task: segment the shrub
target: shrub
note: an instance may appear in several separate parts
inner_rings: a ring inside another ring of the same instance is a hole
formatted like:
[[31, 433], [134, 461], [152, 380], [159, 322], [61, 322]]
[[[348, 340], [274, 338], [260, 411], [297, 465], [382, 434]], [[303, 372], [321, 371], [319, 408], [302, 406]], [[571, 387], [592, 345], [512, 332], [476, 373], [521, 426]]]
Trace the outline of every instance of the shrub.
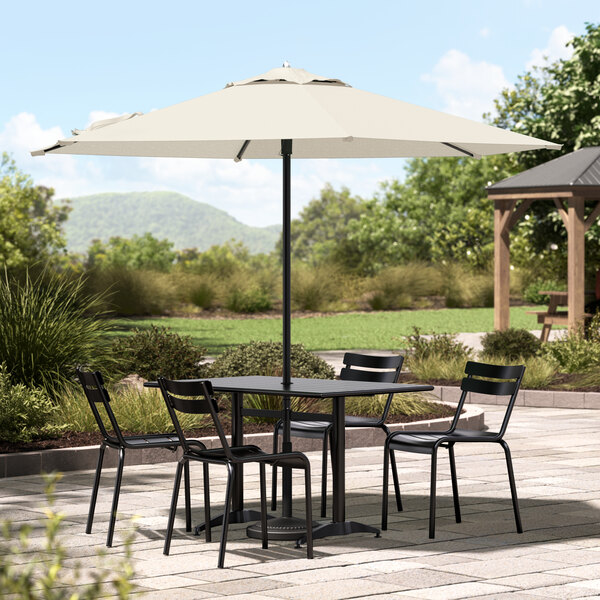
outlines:
[[233, 289], [226, 298], [225, 307], [232, 312], [241, 313], [254, 313], [267, 311], [272, 308], [272, 302], [267, 292], [257, 286], [244, 289]]
[[[281, 342], [253, 341], [227, 349], [209, 368], [209, 377], [225, 377], [257, 375], [268, 376], [281, 376], [283, 369], [282, 363], [283, 347]], [[293, 377], [298, 377], [324, 379], [333, 379], [335, 375], [333, 368], [319, 357], [308, 351], [300, 344], [291, 345], [291, 369]], [[245, 405], [255, 408], [272, 409], [277, 410], [281, 408], [281, 398], [276, 396], [248, 395], [244, 397]], [[317, 404], [313, 399], [295, 398], [292, 401], [292, 410], [306, 410]]]
[[498, 365], [508, 365], [522, 364], [526, 367], [522, 383], [522, 388], [533, 389], [546, 389], [553, 381], [556, 375], [556, 363], [542, 356], [534, 356], [511, 358], [510, 359], [504, 356], [497, 356], [485, 354], [480, 358], [488, 363]]
[[177, 304], [178, 299], [172, 277], [168, 274], [155, 271], [137, 270], [121, 266], [115, 266], [89, 270], [86, 286], [92, 293], [106, 291], [104, 305], [105, 309], [120, 315], [150, 315], [163, 314]]
[[600, 345], [597, 340], [591, 339], [586, 339], [582, 329], [553, 342], [546, 343], [542, 345], [542, 355], [548, 359], [555, 361], [561, 371], [568, 373], [579, 373], [587, 371], [600, 365]]
[[72, 279], [43, 271], [33, 279], [27, 271], [20, 280], [5, 275], [0, 280], [0, 362], [5, 364], [13, 384], [22, 383], [30, 387], [41, 387], [54, 396], [58, 389], [72, 378], [76, 364], [92, 361], [100, 365], [107, 365], [109, 361], [109, 344], [104, 334], [110, 329], [110, 323], [102, 318], [103, 313], [98, 311], [103, 296], [87, 296], [84, 292], [84, 278]]
[[412, 351], [411, 362], [415, 359], [420, 360], [431, 357], [438, 357], [443, 360], [458, 359], [464, 361], [469, 360], [472, 350], [460, 342], [456, 340], [456, 334], [433, 334], [427, 337], [421, 335], [419, 328], [413, 327], [413, 334], [405, 337]]
[[537, 279], [528, 285], [523, 292], [523, 299], [527, 302], [534, 304], [539, 304], [541, 305], [549, 303], [549, 295], [539, 295], [539, 290], [552, 290], [561, 291], [566, 289], [564, 282], [558, 282], [553, 280], [541, 279]]
[[[99, 553], [95, 566], [82, 575], [79, 564], [73, 564], [59, 538], [60, 530], [65, 515], [53, 511], [55, 486], [60, 475], [46, 476], [46, 493], [48, 505], [44, 510], [45, 518], [39, 522], [44, 530], [45, 543], [43, 550], [32, 551], [29, 541], [29, 537], [33, 529], [31, 525], [23, 524], [17, 529], [8, 521], [3, 522], [0, 540], [0, 589], [2, 597], [32, 600], [74, 600], [78, 598], [89, 600], [107, 597], [110, 591], [121, 600], [127, 600], [135, 589], [131, 547], [133, 540], [133, 532], [125, 536], [125, 558], [118, 561], [112, 560], [107, 564], [104, 553]], [[108, 590], [105, 582], [111, 582]]]
[[194, 305], [204, 309], [208, 309], [212, 307], [216, 294], [214, 289], [209, 283], [202, 281], [189, 290], [189, 299]]
[[119, 338], [113, 342], [113, 356], [117, 364], [118, 372], [124, 374], [136, 373], [147, 380], [156, 380], [159, 375], [173, 379], [196, 378], [203, 376], [205, 368], [198, 363], [205, 357], [206, 350], [194, 344], [189, 336], [181, 336], [167, 328], [151, 325], [149, 329], [134, 329], [133, 335]]
[[295, 308], [308, 311], [321, 311], [325, 310], [330, 306], [332, 302], [339, 298], [340, 284], [338, 271], [333, 267], [326, 265], [310, 267], [295, 265], [293, 269], [293, 275], [291, 283], [292, 302]]
[[461, 381], [464, 376], [464, 372], [466, 361], [469, 357], [452, 357], [446, 358], [444, 354], [440, 353], [433, 353], [426, 356], [416, 357], [410, 357], [409, 362], [410, 370], [419, 381], [432, 381], [439, 380], [456, 382]]
[[443, 293], [446, 299], [446, 306], [450, 308], [479, 307], [486, 307], [493, 306], [493, 277], [489, 274], [485, 273], [481, 274], [471, 272], [460, 265], [455, 263], [447, 264], [442, 266], [443, 288]]
[[[449, 411], [447, 406], [436, 402], [431, 402], [425, 399], [422, 394], [414, 393], [408, 393], [404, 394], [396, 394], [393, 399], [390, 408], [390, 415], [405, 415], [413, 417], [420, 415], [431, 414], [442, 417], [449, 413], [454, 414], [453, 410]], [[350, 397], [346, 399], [346, 413], [364, 416], [379, 417], [382, 415], [385, 404], [387, 400], [387, 395], [381, 395], [373, 397]]]
[[538, 353], [541, 347], [541, 341], [535, 335], [524, 329], [509, 328], [503, 331], [496, 331], [484, 334], [481, 341], [484, 356], [489, 355], [500, 357], [509, 360], [517, 360], [521, 358], [526, 358], [534, 356]]
[[435, 268], [417, 263], [413, 263], [402, 266], [390, 267], [383, 270], [373, 279], [372, 284], [373, 295], [369, 301], [370, 306], [375, 310], [387, 310], [407, 308], [412, 305], [414, 298], [435, 294], [440, 290], [442, 282], [440, 274]]
[[57, 437], [67, 426], [66, 424], [54, 425], [50, 422], [58, 409], [49, 396], [42, 388], [29, 388], [21, 383], [12, 385], [6, 366], [4, 363], [0, 367], [0, 439], [9, 442], [29, 442], [34, 439]]

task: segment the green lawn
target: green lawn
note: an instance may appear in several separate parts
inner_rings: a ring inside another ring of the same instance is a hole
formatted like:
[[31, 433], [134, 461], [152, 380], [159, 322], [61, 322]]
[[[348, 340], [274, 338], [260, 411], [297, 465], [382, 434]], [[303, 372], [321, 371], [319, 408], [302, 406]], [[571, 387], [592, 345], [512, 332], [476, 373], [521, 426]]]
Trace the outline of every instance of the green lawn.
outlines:
[[[468, 309], [412, 310], [388, 312], [338, 314], [330, 316], [299, 318], [292, 319], [292, 343], [301, 343], [310, 350], [360, 349], [399, 349], [405, 346], [403, 336], [411, 333], [413, 326], [419, 327], [423, 333], [449, 333], [493, 331], [493, 308], [475, 308]], [[128, 335], [133, 328], [146, 328], [153, 324], [169, 327], [180, 334], [191, 336], [196, 343], [207, 348], [210, 354], [218, 354], [227, 347], [254, 340], [281, 340], [282, 328], [281, 318], [240, 319], [163, 318], [145, 318], [141, 319], [115, 319], [115, 335]], [[512, 307], [510, 312], [511, 326], [516, 328], [539, 329], [535, 315], [524, 314], [532, 307]]]

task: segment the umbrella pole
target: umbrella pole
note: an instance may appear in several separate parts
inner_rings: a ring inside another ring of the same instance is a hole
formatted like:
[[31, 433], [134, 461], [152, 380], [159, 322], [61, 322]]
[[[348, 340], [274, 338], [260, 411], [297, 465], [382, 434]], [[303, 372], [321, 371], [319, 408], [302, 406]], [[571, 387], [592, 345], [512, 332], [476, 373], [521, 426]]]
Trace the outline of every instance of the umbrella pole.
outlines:
[[281, 143], [281, 153], [283, 160], [283, 220], [282, 243], [283, 253], [282, 257], [283, 269], [283, 304], [282, 309], [283, 331], [283, 385], [288, 387], [291, 383], [291, 233], [291, 165], [292, 139], [283, 139]]

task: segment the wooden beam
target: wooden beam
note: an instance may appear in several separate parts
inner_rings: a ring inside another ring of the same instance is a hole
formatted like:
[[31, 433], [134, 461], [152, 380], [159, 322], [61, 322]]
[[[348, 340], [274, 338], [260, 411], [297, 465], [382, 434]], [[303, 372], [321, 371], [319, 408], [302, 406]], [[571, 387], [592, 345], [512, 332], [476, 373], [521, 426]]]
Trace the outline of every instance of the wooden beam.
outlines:
[[569, 214], [565, 206], [564, 201], [558, 198], [554, 198], [554, 202], [561, 218], [568, 231]]
[[509, 300], [510, 284], [510, 241], [509, 230], [506, 226], [514, 208], [515, 200], [494, 200], [494, 329], [499, 330], [507, 330], [510, 324]]
[[523, 217], [525, 213], [530, 207], [534, 200], [535, 199], [524, 199], [520, 204], [514, 211], [511, 216], [508, 222], [507, 226], [509, 230], [512, 230], [519, 220]]
[[584, 217], [585, 197], [576, 197], [569, 200], [567, 229], [568, 235], [568, 326], [570, 332], [574, 332], [583, 324], [584, 312], [585, 256], [585, 221]]
[[585, 221], [585, 232], [587, 232], [594, 223], [600, 214], [600, 202], [598, 202], [590, 214]]

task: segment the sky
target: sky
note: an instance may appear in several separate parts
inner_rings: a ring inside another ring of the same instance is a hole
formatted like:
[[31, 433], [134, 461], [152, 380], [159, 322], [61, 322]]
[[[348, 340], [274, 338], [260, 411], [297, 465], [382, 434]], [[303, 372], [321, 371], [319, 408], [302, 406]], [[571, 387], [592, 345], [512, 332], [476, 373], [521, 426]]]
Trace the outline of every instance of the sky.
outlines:
[[[105, 192], [173, 190], [222, 209], [247, 225], [262, 226], [281, 223], [281, 161], [245, 160], [239, 163], [228, 160], [62, 156], [30, 157], [29, 152], [70, 136], [71, 129], [83, 129], [95, 120], [138, 111], [143, 113], [219, 90], [229, 82], [261, 74], [286, 62], [322, 76], [339, 78], [357, 88], [480, 121], [502, 89], [514, 85], [519, 75], [539, 64], [570, 56], [566, 41], [585, 32], [585, 22], [600, 22], [599, 0], [420, 0], [318, 1], [286, 2], [276, 1], [134, 0], [122, 1], [0, 0], [0, 52], [4, 59], [0, 73], [0, 150], [9, 152], [21, 170], [31, 175], [36, 184], [54, 187], [56, 199]], [[355, 196], [372, 197], [382, 180], [404, 177], [404, 160], [292, 160], [292, 210], [294, 217], [328, 182], [337, 189], [346, 185]]]

